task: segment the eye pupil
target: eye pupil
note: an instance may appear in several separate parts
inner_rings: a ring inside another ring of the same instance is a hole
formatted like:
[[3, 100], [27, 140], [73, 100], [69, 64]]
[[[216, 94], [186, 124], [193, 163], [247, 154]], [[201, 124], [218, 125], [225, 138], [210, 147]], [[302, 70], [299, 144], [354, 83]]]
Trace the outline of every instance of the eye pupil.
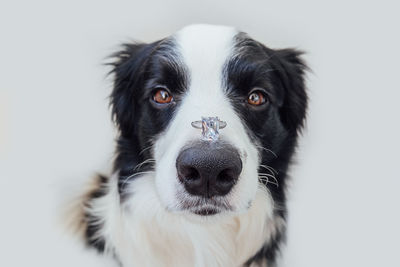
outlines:
[[169, 96], [169, 94], [165, 91], [161, 91], [160, 93], [163, 100], [167, 99]]
[[258, 102], [260, 97], [259, 96], [258, 94], [254, 93], [250, 95], [250, 101], [253, 102]]
[[263, 93], [259, 91], [258, 91], [251, 93], [248, 97], [247, 102], [251, 105], [256, 106], [261, 105], [265, 103], [265, 97]]
[[160, 89], [156, 91], [153, 96], [153, 101], [160, 104], [166, 104], [171, 103], [173, 99], [172, 97], [167, 90], [163, 89]]

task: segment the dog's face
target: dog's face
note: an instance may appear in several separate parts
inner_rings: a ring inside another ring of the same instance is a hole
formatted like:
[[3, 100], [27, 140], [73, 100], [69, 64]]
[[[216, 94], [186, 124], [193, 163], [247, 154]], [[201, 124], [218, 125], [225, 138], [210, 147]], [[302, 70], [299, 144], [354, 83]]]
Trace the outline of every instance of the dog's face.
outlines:
[[[120, 174], [119, 190], [123, 198], [125, 186], [133, 179], [140, 179], [142, 173], [152, 172], [159, 199], [168, 211], [194, 214], [200, 216], [243, 212], [250, 207], [258, 189], [271, 193], [271, 201], [278, 205], [284, 201], [285, 173], [294, 148], [299, 130], [302, 126], [306, 110], [307, 99], [304, 87], [303, 75], [305, 66], [299, 58], [299, 52], [292, 50], [272, 50], [231, 28], [219, 26], [197, 25], [187, 27], [170, 37], [150, 44], [131, 44], [116, 55], [118, 59], [114, 65], [115, 83], [111, 98], [113, 114], [120, 131], [115, 168]], [[201, 130], [192, 126], [192, 122], [201, 121], [203, 117], [217, 117], [227, 125], [219, 130], [219, 135], [210, 140], [205, 138]]]

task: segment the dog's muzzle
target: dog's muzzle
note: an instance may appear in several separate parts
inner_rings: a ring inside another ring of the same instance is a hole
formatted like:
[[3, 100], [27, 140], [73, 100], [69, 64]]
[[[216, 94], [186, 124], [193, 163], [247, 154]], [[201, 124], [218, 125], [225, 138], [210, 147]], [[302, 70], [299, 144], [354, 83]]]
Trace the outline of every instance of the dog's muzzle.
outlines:
[[212, 215], [220, 211], [230, 209], [220, 198], [228, 194], [236, 183], [242, 170], [242, 162], [238, 150], [233, 146], [226, 142], [219, 140], [220, 135], [219, 131], [227, 126], [226, 122], [222, 121], [217, 117], [202, 117], [202, 121], [195, 121], [190, 124], [197, 129], [202, 129], [202, 137], [201, 141], [193, 143], [183, 149], [179, 154], [176, 161], [176, 167], [179, 181], [183, 184], [185, 191], [195, 198], [183, 204], [186, 208], [199, 215]]

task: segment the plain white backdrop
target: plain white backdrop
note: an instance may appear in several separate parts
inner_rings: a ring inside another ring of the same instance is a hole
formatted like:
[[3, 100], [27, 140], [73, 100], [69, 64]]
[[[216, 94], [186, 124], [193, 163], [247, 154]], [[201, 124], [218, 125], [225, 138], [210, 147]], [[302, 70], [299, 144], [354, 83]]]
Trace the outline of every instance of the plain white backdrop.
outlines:
[[296, 47], [307, 52], [305, 58], [314, 72], [307, 75], [311, 102], [308, 121], [291, 174], [293, 179], [290, 191], [288, 241], [283, 250], [282, 267], [386, 266], [400, 267], [400, 177], [399, 173], [400, 125], [400, 66], [399, 5], [394, 1], [235, 1], [176, 1], [148, 0], [136, 1], [0, 1], [0, 7], [0, 266], [83, 266], [88, 267], [111, 266], [105, 262], [100, 263], [92, 253], [88, 253], [64, 234], [56, 222], [61, 200], [68, 195], [73, 184], [79, 184], [96, 171], [108, 169], [113, 153], [114, 132], [108, 108], [107, 97], [111, 89], [111, 80], [105, 76], [109, 69], [103, 64], [107, 55], [118, 49], [118, 44], [132, 40], [153, 41], [165, 37], [187, 24], [202, 23], [233, 25], [273, 48]]

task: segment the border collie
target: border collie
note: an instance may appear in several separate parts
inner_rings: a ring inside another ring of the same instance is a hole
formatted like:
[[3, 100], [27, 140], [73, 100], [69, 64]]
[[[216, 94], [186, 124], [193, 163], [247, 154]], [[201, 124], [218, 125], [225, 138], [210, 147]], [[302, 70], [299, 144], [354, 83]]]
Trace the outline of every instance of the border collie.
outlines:
[[304, 78], [307, 68], [301, 57], [302, 52], [292, 49], [273, 50], [254, 40], [244, 33], [226, 26], [193, 25], [184, 28], [171, 36], [149, 44], [139, 43], [126, 44], [121, 51], [115, 54], [113, 64], [114, 86], [110, 98], [113, 119], [118, 129], [117, 143], [113, 174], [108, 177], [100, 176], [83, 201], [84, 208], [80, 221], [87, 243], [102, 253], [112, 255], [121, 266], [275, 266], [277, 254], [285, 233], [287, 173], [306, 115], [307, 99]]

